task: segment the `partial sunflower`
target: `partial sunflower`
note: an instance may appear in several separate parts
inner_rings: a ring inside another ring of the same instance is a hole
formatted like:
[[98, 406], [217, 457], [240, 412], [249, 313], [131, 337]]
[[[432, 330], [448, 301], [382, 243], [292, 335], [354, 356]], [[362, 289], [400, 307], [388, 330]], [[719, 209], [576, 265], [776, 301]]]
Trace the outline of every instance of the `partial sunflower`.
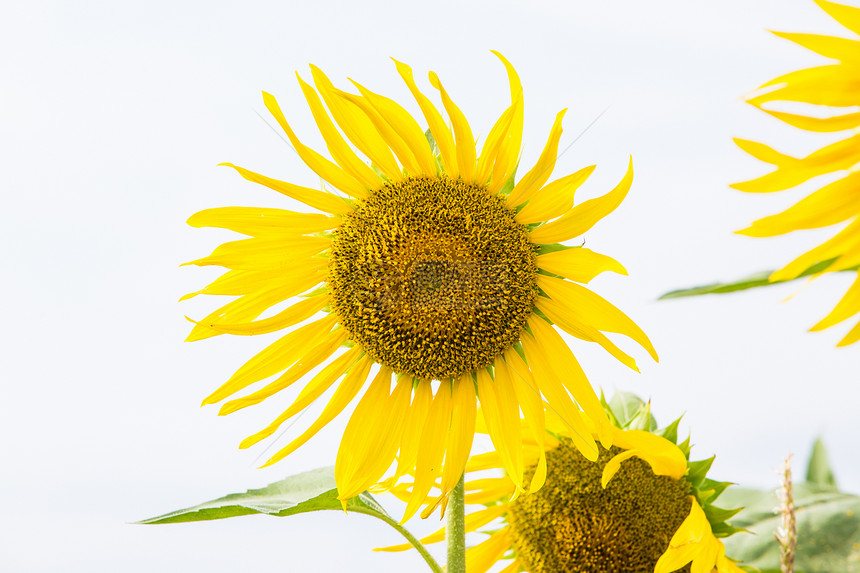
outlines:
[[[769, 81], [753, 92], [747, 101], [772, 116], [792, 126], [809, 131], [823, 133], [849, 132], [843, 138], [804, 157], [789, 156], [758, 142], [736, 139], [736, 143], [751, 156], [776, 167], [770, 173], [752, 180], [732, 185], [734, 189], [755, 193], [776, 192], [794, 187], [820, 175], [839, 176], [783, 212], [757, 220], [738, 234], [756, 237], [769, 237], [800, 230], [842, 225], [841, 229], [830, 239], [798, 257], [770, 276], [771, 281], [790, 280], [804, 275], [856, 270], [860, 262], [860, 172], [860, 113], [856, 110], [860, 102], [860, 40], [860, 9], [822, 0], [814, 0], [822, 9], [855, 35], [851, 39], [812, 34], [775, 32], [775, 34], [833, 60], [825, 65], [792, 72]], [[860, 274], [833, 311], [810, 329], [816, 331], [838, 324], [860, 312]], [[860, 323], [857, 323], [837, 345], [844, 347], [860, 340]], [[779, 111], [786, 103], [816, 106], [810, 114]]]
[[[532, 441], [526, 451], [527, 479], [534, 480], [542, 472], [540, 458], [545, 455], [548, 468], [543, 486], [538, 492], [519, 496], [506, 477], [485, 477], [487, 470], [504, 469], [505, 464], [496, 452], [472, 456], [467, 466], [465, 503], [485, 506], [466, 514], [467, 533], [488, 527], [489, 538], [467, 550], [467, 572], [482, 573], [503, 562], [502, 573], [592, 573], [596, 572], [641, 573], [743, 573], [726, 555], [721, 539], [739, 530], [725, 522], [740, 510], [722, 510], [713, 503], [730, 484], [705, 477], [714, 458], [689, 462], [690, 438], [676, 445], [678, 420], [659, 431], [648, 405], [632, 394], [616, 394], [611, 404], [603, 403], [612, 421], [613, 447], [601, 450], [596, 464], [584, 458], [574, 445], [567, 427], [548, 412], [548, 433], [541, 445]], [[410, 485], [402, 484], [390, 490], [399, 497], [410, 498]], [[444, 529], [421, 540], [425, 544], [444, 540]], [[409, 544], [382, 548], [382, 552], [411, 549]]]
[[[580, 365], [552, 324], [580, 339], [597, 343], [634, 370], [635, 362], [603, 333], [624, 333], [657, 357], [648, 337], [629, 317], [582, 285], [604, 271], [627, 274], [619, 262], [585, 248], [570, 248], [560, 243], [581, 235], [621, 203], [632, 182], [632, 163], [619, 186], [603, 196], [573, 205], [574, 192], [594, 170], [591, 166], [548, 183], [556, 161], [564, 110], [558, 114], [537, 164], [515, 183], [523, 130], [523, 89], [513, 66], [499, 55], [508, 72], [512, 102], [489, 132], [478, 155], [471, 128], [434, 73], [428, 79], [438, 91], [454, 133], [435, 105], [418, 89], [409, 66], [394, 62], [430, 127], [426, 133], [401, 105], [354, 82], [359, 95], [338, 90], [318, 68], [310, 66], [316, 89], [299, 78], [299, 84], [334, 162], [301, 144], [272, 96], [264, 92], [264, 103], [286, 133], [302, 160], [333, 189], [315, 190], [274, 179], [228, 164], [242, 176], [322, 211], [322, 215], [261, 208], [229, 207], [205, 210], [189, 218], [189, 225], [228, 228], [250, 237], [221, 245], [209, 256], [188, 264], [225, 266], [229, 271], [197, 293], [239, 297], [197, 322], [187, 340], [198, 340], [222, 334], [246, 335], [282, 332], [282, 336], [246, 363], [202, 403], [214, 404], [272, 376], [273, 380], [246, 395], [226, 402], [219, 413], [223, 415], [260, 402], [299, 381], [314, 368], [325, 366], [309, 380], [290, 407], [263, 430], [241, 442], [242, 449], [270, 436], [334, 385], [336, 390], [316, 422], [267, 461], [266, 466], [292, 453], [342, 411], [372, 377], [345, 430], [336, 461], [336, 482], [343, 503], [379, 480], [396, 458], [396, 477], [416, 470], [419, 491], [429, 490], [437, 476], [442, 478], [441, 504], [459, 480], [471, 448], [478, 400], [484, 409], [492, 439], [518, 488], [524, 484], [521, 432], [517, 423], [522, 408], [533, 436], [544, 434], [543, 398], [571, 425], [577, 446], [593, 460], [599, 451], [585, 421], [596, 423], [598, 439], [607, 447], [612, 436], [608, 420]], [[285, 301], [289, 305], [264, 319], [259, 316]]]

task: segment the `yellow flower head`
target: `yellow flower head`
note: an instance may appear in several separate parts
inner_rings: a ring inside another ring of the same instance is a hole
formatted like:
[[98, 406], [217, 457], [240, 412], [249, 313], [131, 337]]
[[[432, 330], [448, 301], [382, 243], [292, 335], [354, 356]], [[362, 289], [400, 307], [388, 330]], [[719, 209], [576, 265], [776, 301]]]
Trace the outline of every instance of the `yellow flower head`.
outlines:
[[[466, 502], [485, 507], [466, 514], [466, 531], [475, 531], [490, 524], [489, 538], [467, 550], [467, 572], [484, 573], [499, 562], [507, 562], [502, 571], [537, 573], [619, 571], [627, 573], [669, 573], [679, 571], [695, 573], [741, 573], [741, 569], [725, 556], [725, 547], [719, 539], [738, 531], [724, 522], [738, 511], [716, 508], [713, 503], [729, 484], [705, 477], [713, 459], [689, 462], [689, 440], [676, 445], [678, 421], [658, 432], [649, 407], [630, 394], [620, 394], [613, 399], [614, 410], [604, 403], [612, 421], [613, 447], [602, 449], [596, 463], [586, 460], [573, 444], [569, 428], [549, 414], [547, 436], [542, 447], [533, 442], [527, 453], [527, 478], [534, 480], [542, 473], [540, 457], [546, 455], [545, 485], [535, 493], [519, 495], [508, 479], [482, 476], [488, 469], [505, 468], [496, 452], [472, 457], [467, 467]], [[402, 484], [391, 489], [398, 497], [409, 498], [410, 486]], [[444, 529], [422, 540], [428, 543], [444, 540]], [[391, 551], [409, 549], [409, 544], [382, 549]], [[629, 412], [628, 418], [619, 418], [615, 413]]]
[[559, 244], [584, 233], [621, 203], [632, 182], [632, 166], [617, 187], [603, 196], [574, 204], [574, 192], [591, 174], [593, 166], [549, 182], [556, 161], [564, 111], [558, 114], [537, 164], [516, 181], [523, 126], [523, 90], [514, 68], [499, 54], [508, 74], [512, 102], [489, 131], [478, 154], [471, 127], [433, 72], [428, 77], [441, 98], [447, 117], [418, 89], [409, 66], [394, 62], [430, 128], [425, 132], [403, 107], [353, 81], [359, 94], [338, 90], [318, 68], [311, 66], [314, 86], [298, 81], [333, 161], [302, 145], [272, 96], [264, 93], [264, 102], [304, 162], [328, 184], [323, 191], [302, 187], [233, 166], [240, 175], [323, 212], [301, 213], [277, 209], [233, 207], [210, 209], [191, 216], [190, 225], [228, 228], [249, 237], [221, 245], [210, 255], [189, 264], [225, 266], [228, 272], [197, 293], [238, 297], [196, 323], [188, 340], [198, 340], [222, 334], [247, 335], [280, 332], [280, 337], [246, 363], [203, 403], [217, 403], [259, 383], [258, 387], [223, 404], [221, 415], [264, 401], [321, 368], [304, 386], [293, 403], [265, 429], [243, 441], [243, 449], [269, 436], [334, 386], [334, 394], [316, 422], [266, 462], [272, 464], [296, 450], [344, 409], [370, 380], [345, 430], [335, 465], [340, 498], [347, 501], [380, 479], [396, 458], [396, 477], [415, 471], [420, 493], [442, 477], [442, 502], [461, 476], [473, 442], [477, 405], [480, 401], [492, 438], [518, 488], [524, 483], [521, 435], [518, 422], [522, 409], [534, 436], [544, 433], [543, 399], [582, 437], [575, 444], [594, 460], [599, 450], [585, 423], [595, 423], [599, 442], [610, 445], [610, 424], [581, 367], [553, 325], [580, 339], [597, 343], [634, 370], [636, 363], [603, 333], [623, 333], [657, 356], [648, 338], [626, 315], [582, 285], [605, 270], [626, 274], [619, 262], [590, 250]]
[[[860, 9], [822, 0], [815, 0], [818, 5], [853, 34], [851, 39], [811, 34], [775, 32], [775, 34], [830, 59], [828, 64], [789, 73], [769, 81], [753, 92], [748, 102], [789, 125], [808, 131], [823, 133], [849, 132], [845, 137], [804, 157], [796, 157], [779, 152], [761, 143], [736, 139], [736, 143], [748, 154], [776, 168], [764, 176], [731, 186], [742, 191], [756, 193], [776, 192], [794, 187], [821, 175], [831, 176], [826, 184], [783, 212], [757, 220], [749, 227], [737, 232], [752, 237], [768, 237], [800, 230], [842, 225], [841, 229], [830, 239], [798, 257], [771, 275], [770, 280], [789, 280], [802, 276], [857, 269], [860, 263], [860, 196], [857, 192], [860, 181], [860, 133], [860, 114], [856, 110], [860, 97], [860, 40]], [[811, 330], [822, 330], [860, 313], [860, 274], [854, 283], [829, 315], [813, 326]], [[844, 346], [860, 340], [860, 324], [856, 324], [837, 345]], [[779, 110], [787, 104], [808, 104], [801, 113], [789, 113]], [[819, 109], [810, 112], [810, 105]]]

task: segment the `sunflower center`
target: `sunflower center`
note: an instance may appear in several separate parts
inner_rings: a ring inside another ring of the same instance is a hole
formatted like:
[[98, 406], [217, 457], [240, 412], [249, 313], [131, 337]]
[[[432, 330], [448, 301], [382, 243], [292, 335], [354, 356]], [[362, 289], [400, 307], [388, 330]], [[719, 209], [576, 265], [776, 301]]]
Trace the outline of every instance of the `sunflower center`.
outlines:
[[408, 178], [398, 183], [389, 183], [372, 192], [335, 232], [331, 253], [329, 284], [332, 294], [332, 305], [345, 329], [374, 359], [398, 372], [422, 378], [448, 379], [493, 363], [495, 357], [516, 341], [531, 312], [536, 291], [536, 265], [533, 245], [529, 244], [527, 227], [517, 223], [501, 197], [490, 195], [483, 187], [442, 176], [438, 178]]
[[[601, 452], [597, 464], [586, 460], [569, 441], [564, 440], [558, 447], [547, 453], [548, 474], [545, 485], [535, 494], [520, 497], [512, 503], [508, 518], [516, 552], [531, 573], [592, 573], [598, 571], [608, 573], [652, 573], [658, 559], [668, 547], [671, 538], [690, 511], [689, 486], [685, 480], [655, 475], [646, 461], [634, 457], [625, 461], [604, 490], [600, 483], [602, 471], [608, 461], [622, 450], [616, 447]], [[687, 566], [678, 571], [689, 571]]]

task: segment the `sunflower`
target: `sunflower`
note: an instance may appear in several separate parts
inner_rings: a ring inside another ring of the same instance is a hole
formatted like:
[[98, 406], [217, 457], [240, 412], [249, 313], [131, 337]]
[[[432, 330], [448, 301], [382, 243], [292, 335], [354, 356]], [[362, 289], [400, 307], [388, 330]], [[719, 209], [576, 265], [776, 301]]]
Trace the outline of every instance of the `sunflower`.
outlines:
[[[548, 466], [543, 487], [538, 492], [519, 496], [509, 480], [501, 477], [484, 477], [486, 470], [505, 469], [499, 454], [492, 452], [471, 457], [467, 466], [466, 503], [484, 507], [466, 514], [467, 533], [490, 525], [489, 538], [466, 551], [468, 573], [483, 573], [504, 561], [503, 573], [610, 572], [639, 573], [667, 573], [681, 571], [692, 573], [743, 573], [725, 554], [725, 547], [719, 539], [738, 531], [725, 522], [740, 510], [724, 510], [713, 503], [730, 484], [705, 477], [714, 458], [689, 462], [690, 438], [676, 445], [678, 420], [658, 432], [649, 405], [630, 394], [621, 394], [625, 407], [614, 410], [603, 401], [612, 422], [613, 446], [601, 450], [596, 464], [586, 459], [574, 445], [569, 428], [548, 412], [548, 433], [542, 444], [531, 442], [526, 452], [527, 477], [533, 480], [541, 473], [539, 458], [545, 454]], [[404, 483], [390, 490], [400, 498], [409, 498], [410, 485]], [[445, 533], [443, 529], [421, 540], [424, 544], [443, 541]], [[379, 549], [383, 551], [402, 551], [412, 548], [408, 544]], [[630, 418], [620, 420], [615, 413], [632, 412]]]
[[[769, 237], [801, 230], [841, 225], [841, 229], [831, 238], [793, 260], [770, 276], [771, 281], [790, 280], [804, 275], [856, 270], [860, 260], [860, 198], [857, 192], [860, 181], [860, 133], [860, 113], [856, 110], [860, 101], [860, 84], [857, 80], [860, 69], [860, 9], [821, 0], [814, 0], [822, 9], [855, 35], [852, 39], [811, 34], [774, 32], [779, 36], [832, 60], [824, 65], [792, 72], [773, 79], [754, 91], [747, 101], [772, 116], [794, 127], [813, 132], [825, 133], [848, 132], [845, 137], [803, 157], [787, 155], [760, 143], [738, 139], [734, 140], [742, 149], [757, 159], [774, 166], [774, 170], [756, 179], [732, 185], [734, 189], [755, 193], [776, 192], [794, 187], [820, 175], [836, 175], [821, 187], [783, 212], [760, 219], [737, 233], [755, 237]], [[815, 332], [835, 325], [860, 312], [860, 274], [851, 287], [829, 314], [811, 328]], [[844, 347], [860, 340], [860, 323], [857, 323], [837, 345]], [[788, 113], [774, 108], [799, 103], [817, 111], [806, 113]]]
[[[219, 409], [222, 415], [254, 405], [291, 386], [319, 367], [291, 405], [268, 426], [240, 443], [243, 449], [268, 437], [334, 386], [331, 399], [311, 426], [267, 461], [267, 466], [289, 455], [340, 413], [371, 379], [346, 427], [337, 456], [335, 475], [343, 503], [379, 480], [396, 459], [396, 477], [415, 470], [418, 482], [416, 501], [442, 476], [442, 504], [461, 476], [471, 448], [478, 402], [482, 405], [493, 439], [517, 487], [523, 487], [522, 436], [516, 423], [522, 410], [535, 437], [544, 434], [543, 399], [570, 425], [583, 454], [595, 460], [599, 450], [585, 422], [596, 424], [598, 441], [610, 445], [610, 424], [581, 367], [553, 325], [580, 339], [597, 343], [634, 370], [635, 362], [603, 333], [623, 333], [658, 358], [644, 331], [617, 308], [582, 285], [604, 271], [627, 273], [617, 261], [588, 249], [560, 244], [584, 233], [621, 203], [632, 182], [632, 162], [620, 184], [605, 195], [573, 205], [574, 192], [592, 174], [593, 166], [548, 182], [556, 161], [564, 111], [558, 114], [535, 166], [515, 182], [523, 129], [522, 83], [508, 60], [497, 54], [507, 69], [512, 102], [492, 127], [478, 154], [472, 130], [434, 72], [429, 74], [430, 84], [439, 92], [451, 129], [437, 107], [418, 88], [408, 65], [394, 61], [430, 128], [425, 132], [403, 107], [353, 81], [359, 95], [337, 89], [318, 68], [310, 66], [315, 89], [299, 77], [299, 84], [333, 161], [302, 144], [271, 94], [263, 93], [264, 102], [304, 162], [330, 187], [317, 190], [270, 178], [230, 164], [241, 176], [308, 205], [322, 213], [302, 213], [270, 208], [227, 207], [204, 210], [188, 219], [191, 226], [227, 228], [249, 237], [219, 246], [211, 255], [186, 264], [224, 266], [228, 271], [197, 293], [238, 296], [196, 323], [187, 340], [198, 340], [222, 334], [249, 335], [279, 332], [280, 337], [248, 361], [202, 403], [211, 405], [233, 396]], [[273, 376], [272, 380], [238, 398], [233, 395]]]

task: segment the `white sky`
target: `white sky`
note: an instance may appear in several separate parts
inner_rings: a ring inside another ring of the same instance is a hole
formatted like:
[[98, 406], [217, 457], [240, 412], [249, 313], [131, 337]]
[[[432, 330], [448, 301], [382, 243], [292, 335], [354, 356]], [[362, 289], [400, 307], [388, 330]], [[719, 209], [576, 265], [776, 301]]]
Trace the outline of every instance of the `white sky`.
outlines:
[[[175, 302], [215, 277], [211, 269], [179, 268], [179, 263], [208, 254], [227, 234], [188, 228], [183, 221], [196, 210], [221, 205], [293, 206], [216, 164], [227, 160], [275, 177], [313, 186], [316, 178], [260, 119], [262, 88], [275, 94], [299, 135], [321, 147], [293, 74], [319, 64], [339, 86], [347, 75], [417, 111], [388, 56], [410, 63], [420, 78], [435, 69], [478, 133], [485, 134], [508, 100], [504, 70], [488, 50], [501, 50], [519, 70], [526, 90], [525, 165], [536, 159], [557, 110], [568, 107], [563, 147], [608, 105], [608, 111], [558, 163], [559, 176], [596, 162], [599, 166], [582, 195], [602, 194], [621, 178], [629, 153], [637, 167], [633, 190], [623, 206], [586, 236], [589, 247], [615, 257], [628, 268], [631, 277], [603, 276], [591, 284], [643, 326], [662, 356], [658, 366], [639, 350], [641, 376], [629, 371], [598, 349], [575, 343], [575, 350], [596, 386], [634, 391], [653, 400], [653, 410], [664, 423], [685, 412], [699, 458], [717, 454], [713, 476], [749, 485], [773, 486], [782, 456], [793, 451], [801, 475], [813, 436], [825, 436], [841, 486], [860, 492], [856, 367], [859, 348], [834, 349], [845, 327], [811, 335], [805, 330], [831, 309], [852, 278], [824, 277], [783, 305], [800, 284], [728, 296], [655, 303], [662, 292], [779, 266], [830, 233], [811, 232], [774, 240], [750, 239], [731, 234], [759, 216], [775, 212], [809, 190], [750, 197], [726, 186], [766, 170], [733, 146], [731, 136], [744, 136], [801, 154], [823, 141], [782, 125], [741, 102], [738, 96], [775, 75], [819, 61], [764, 29], [828, 33], [841, 30], [809, 0], [641, 1], [493, 1], [414, 3], [366, 0], [359, 2], [24, 2], [4, 4], [0, 28], [0, 174], [3, 197], [0, 232], [5, 271], [0, 286], [3, 299], [0, 506], [0, 555], [7, 571], [421, 571], [417, 555], [373, 554], [375, 545], [399, 542], [394, 532], [366, 517], [327, 513], [280, 520], [259, 517], [172, 526], [135, 526], [131, 522], [333, 462], [343, 420], [280, 465], [256, 470], [262, 449], [236, 450], [239, 440], [268, 423], [289, 397], [224, 418], [198, 403], [266, 342], [225, 337], [187, 345], [185, 313], [200, 318], [216, 301]], [[434, 521], [412, 524], [419, 533], [439, 526]]]

